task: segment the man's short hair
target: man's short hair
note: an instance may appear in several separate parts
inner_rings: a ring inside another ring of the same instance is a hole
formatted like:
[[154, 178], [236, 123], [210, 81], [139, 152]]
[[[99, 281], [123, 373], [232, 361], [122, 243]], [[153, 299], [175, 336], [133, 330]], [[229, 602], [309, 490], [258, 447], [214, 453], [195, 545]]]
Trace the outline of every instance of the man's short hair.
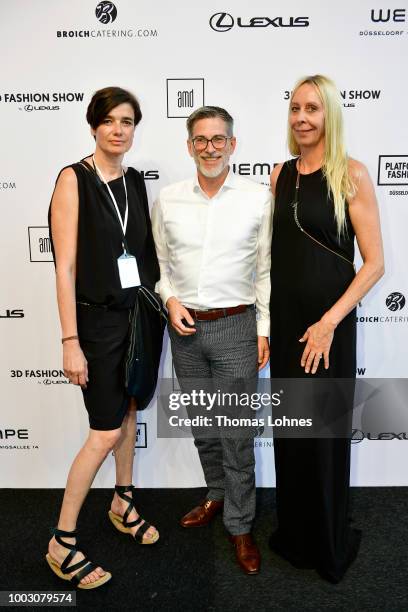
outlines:
[[227, 135], [232, 138], [233, 134], [233, 125], [234, 121], [231, 115], [224, 109], [220, 107], [214, 106], [204, 106], [195, 110], [188, 118], [186, 123], [188, 132], [188, 137], [192, 139], [193, 129], [196, 122], [202, 119], [213, 118], [220, 118], [226, 123], [227, 127]]

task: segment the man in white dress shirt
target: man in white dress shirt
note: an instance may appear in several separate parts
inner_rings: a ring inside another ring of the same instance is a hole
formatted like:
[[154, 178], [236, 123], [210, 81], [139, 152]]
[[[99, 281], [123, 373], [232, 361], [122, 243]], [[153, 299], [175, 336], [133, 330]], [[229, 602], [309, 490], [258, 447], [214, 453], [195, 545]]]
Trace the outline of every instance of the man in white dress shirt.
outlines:
[[[170, 185], [161, 190], [152, 212], [152, 224], [161, 273], [158, 289], [169, 312], [169, 332], [175, 369], [179, 381], [196, 378], [215, 381], [256, 379], [258, 370], [265, 366], [269, 358], [270, 245], [271, 241], [271, 197], [269, 188], [233, 174], [229, 166], [229, 159], [236, 146], [232, 118], [226, 110], [207, 105], [195, 111], [187, 120], [188, 150], [197, 167], [195, 178]], [[252, 436], [237, 438], [221, 435], [215, 438], [196, 436], [195, 440], [208, 488], [207, 498], [180, 520], [183, 527], [205, 526], [223, 509], [224, 523], [234, 545], [237, 561], [245, 573], [254, 574], [259, 571], [260, 561], [259, 553], [250, 533], [255, 513], [255, 462]]]

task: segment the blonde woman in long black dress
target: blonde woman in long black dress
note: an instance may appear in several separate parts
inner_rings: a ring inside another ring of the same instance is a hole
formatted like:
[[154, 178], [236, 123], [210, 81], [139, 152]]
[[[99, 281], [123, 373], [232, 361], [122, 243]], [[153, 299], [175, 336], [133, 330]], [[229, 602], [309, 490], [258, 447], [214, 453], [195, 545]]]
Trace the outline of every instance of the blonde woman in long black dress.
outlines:
[[[289, 150], [295, 158], [275, 167], [271, 176], [271, 187], [276, 199], [273, 226], [271, 284], [271, 378], [295, 378], [354, 379], [356, 371], [356, 305], [383, 274], [383, 254], [378, 209], [373, 186], [365, 165], [347, 156], [344, 145], [341, 98], [333, 82], [323, 75], [303, 78], [296, 83], [290, 100], [288, 124]], [[357, 554], [361, 534], [349, 526], [350, 440], [345, 438], [320, 439], [314, 438], [292, 439], [277, 437], [274, 442], [277, 489], [278, 530], [270, 538], [270, 547], [297, 567], [314, 568], [327, 580], [338, 583]], [[364, 263], [356, 274], [353, 268], [355, 237]], [[339, 403], [339, 398], [334, 396], [325, 409]], [[333, 380], [330, 393], [336, 393]], [[352, 408], [344, 405], [345, 413]]]

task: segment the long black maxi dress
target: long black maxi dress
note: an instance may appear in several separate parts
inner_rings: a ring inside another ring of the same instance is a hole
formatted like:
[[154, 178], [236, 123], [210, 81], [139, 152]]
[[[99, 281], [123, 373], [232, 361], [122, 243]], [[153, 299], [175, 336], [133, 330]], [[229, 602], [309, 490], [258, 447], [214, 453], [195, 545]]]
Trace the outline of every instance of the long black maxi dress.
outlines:
[[[302, 229], [336, 253], [331, 252], [311, 239], [296, 224], [294, 207], [297, 173], [295, 158], [283, 164], [277, 183], [273, 226], [271, 280], [271, 356], [270, 360], [271, 378], [300, 378], [310, 377], [325, 378], [335, 394], [336, 384], [328, 379], [354, 379], [356, 370], [356, 315], [354, 309], [336, 328], [330, 352], [330, 367], [325, 371], [322, 359], [315, 375], [306, 374], [300, 363], [305, 344], [298, 342], [309, 326], [319, 321], [323, 315], [341, 296], [353, 279], [354, 233], [349, 217], [346, 212], [346, 230], [338, 240], [333, 204], [322, 170], [300, 176], [298, 196], [297, 217]], [[332, 582], [338, 582], [356, 556], [361, 534], [350, 526], [349, 505], [350, 438], [290, 438], [276, 437], [274, 441], [278, 529], [270, 538], [270, 547], [297, 567], [314, 568], [326, 579]], [[326, 395], [323, 410], [328, 410], [339, 401], [333, 394], [332, 401]], [[351, 406], [344, 406], [345, 411], [351, 412]]]

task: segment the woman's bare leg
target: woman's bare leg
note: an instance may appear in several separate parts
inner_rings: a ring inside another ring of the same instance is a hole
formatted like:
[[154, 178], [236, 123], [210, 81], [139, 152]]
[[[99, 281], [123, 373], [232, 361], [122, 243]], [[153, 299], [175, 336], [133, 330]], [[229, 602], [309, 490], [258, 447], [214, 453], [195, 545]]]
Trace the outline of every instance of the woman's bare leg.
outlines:
[[[121, 429], [102, 431], [90, 429], [89, 435], [84, 445], [76, 456], [69, 472], [58, 524], [58, 528], [65, 531], [75, 531], [78, 515], [96, 474], [107, 455], [116, 444], [121, 434]], [[49, 542], [49, 553], [54, 560], [61, 564], [69, 551], [57, 543], [54, 537]], [[82, 579], [81, 583], [86, 584], [97, 580], [106, 573], [99, 567]], [[85, 556], [79, 551], [69, 565], [80, 562]], [[71, 544], [75, 544], [75, 538], [67, 538], [62, 539]]]
[[[114, 452], [116, 468], [116, 484], [124, 486], [130, 485], [133, 480], [133, 467], [135, 451], [136, 429], [136, 418], [137, 408], [135, 400], [132, 398], [129, 403], [129, 407], [122, 424], [122, 434], [115, 447]], [[128, 507], [128, 503], [122, 499], [115, 493], [112, 501], [111, 510], [115, 513], [122, 516]], [[144, 535], [144, 539], [156, 537], [156, 530], [152, 525]], [[136, 520], [139, 516], [136, 510], [133, 509], [127, 520], [130, 522]], [[132, 528], [132, 533], [137, 532], [139, 526]]]

